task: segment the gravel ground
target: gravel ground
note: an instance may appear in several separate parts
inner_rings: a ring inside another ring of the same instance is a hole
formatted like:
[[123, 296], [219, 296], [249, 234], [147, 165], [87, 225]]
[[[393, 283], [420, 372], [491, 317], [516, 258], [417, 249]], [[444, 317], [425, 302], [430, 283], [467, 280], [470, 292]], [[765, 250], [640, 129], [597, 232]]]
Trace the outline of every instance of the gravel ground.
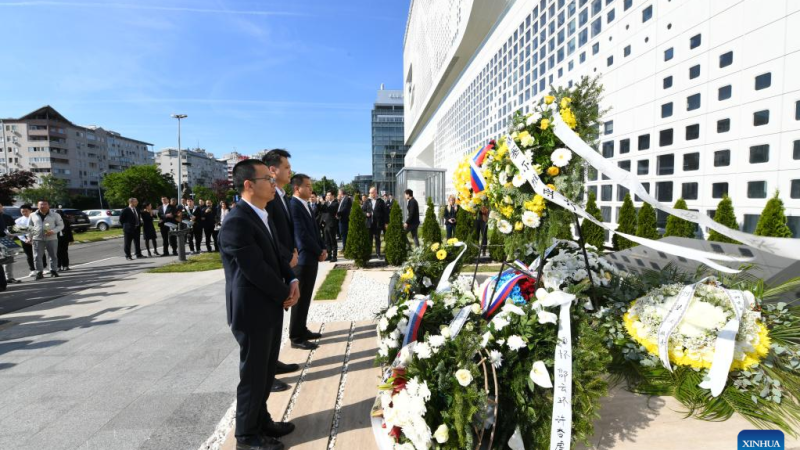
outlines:
[[313, 301], [309, 313], [308, 323], [316, 323], [346, 321], [358, 321], [374, 319], [377, 313], [388, 305], [388, 281], [384, 284], [355, 270], [348, 291], [345, 302]]

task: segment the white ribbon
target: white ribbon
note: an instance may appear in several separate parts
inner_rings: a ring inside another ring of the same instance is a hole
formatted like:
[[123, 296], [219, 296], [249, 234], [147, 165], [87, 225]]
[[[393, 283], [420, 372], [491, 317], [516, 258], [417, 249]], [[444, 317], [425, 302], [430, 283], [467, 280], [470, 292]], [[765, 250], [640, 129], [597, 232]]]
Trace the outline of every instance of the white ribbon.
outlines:
[[554, 391], [553, 396], [554, 400], [551, 421], [550, 450], [569, 450], [571, 441], [572, 413], [572, 345], [570, 315], [570, 308], [575, 296], [570, 294], [558, 297], [560, 306], [557, 341], [554, 358], [555, 362], [554, 369]]
[[800, 259], [800, 239], [765, 237], [758, 236], [731, 229], [719, 223], [713, 221], [710, 217], [693, 211], [675, 209], [661, 203], [649, 194], [641, 183], [636, 175], [615, 165], [585, 143], [569, 126], [565, 124], [556, 108], [552, 108], [553, 112], [552, 126], [556, 135], [564, 144], [581, 157], [590, 165], [608, 177], [611, 181], [624, 186], [633, 194], [637, 195], [640, 199], [658, 209], [680, 218], [714, 230], [720, 233], [757, 249], [795, 260]]
[[457, 257], [452, 262], [447, 265], [437, 286], [436, 291], [440, 293], [449, 290], [451, 286], [451, 284], [449, 280], [456, 265], [465, 252], [467, 248], [466, 242], [458, 242], [453, 244], [453, 246], [458, 247], [464, 247]]
[[565, 197], [560, 193], [546, 186], [536, 173], [530, 161], [527, 160], [512, 138], [507, 136], [506, 141], [512, 161], [521, 172], [521, 176], [528, 181], [536, 193], [548, 200], [590, 221], [612, 233], [615, 233], [633, 242], [667, 253], [680, 256], [698, 261], [716, 270], [728, 273], [739, 273], [739, 270], [732, 269], [712, 261], [716, 260], [730, 262], [740, 262], [752, 260], [751, 259], [707, 252], [675, 245], [618, 232], [604, 223], [597, 220], [580, 206]]
[[718, 397], [724, 389], [733, 359], [737, 334], [746, 303], [742, 291], [724, 289], [712, 278], [705, 278], [697, 283], [684, 287], [659, 328], [657, 336], [657, 341], [660, 359], [665, 368], [672, 371], [668, 347], [670, 337], [685, 315], [698, 285], [710, 280], [725, 291], [733, 307], [735, 316], [728, 321], [718, 334], [715, 344], [715, 351], [713, 361], [706, 380], [700, 383], [699, 387], [710, 390], [713, 397]]

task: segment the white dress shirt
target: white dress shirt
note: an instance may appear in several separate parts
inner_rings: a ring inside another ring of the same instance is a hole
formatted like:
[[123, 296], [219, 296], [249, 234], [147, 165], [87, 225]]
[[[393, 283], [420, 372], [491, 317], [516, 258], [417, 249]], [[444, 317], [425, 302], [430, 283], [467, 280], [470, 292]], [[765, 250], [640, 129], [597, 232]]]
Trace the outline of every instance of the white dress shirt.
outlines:
[[274, 238], [271, 230], [269, 226], [268, 217], [268, 213], [265, 209], [261, 209], [257, 207], [245, 199], [241, 199], [246, 203], [253, 209], [265, 225], [271, 238], [275, 239]]

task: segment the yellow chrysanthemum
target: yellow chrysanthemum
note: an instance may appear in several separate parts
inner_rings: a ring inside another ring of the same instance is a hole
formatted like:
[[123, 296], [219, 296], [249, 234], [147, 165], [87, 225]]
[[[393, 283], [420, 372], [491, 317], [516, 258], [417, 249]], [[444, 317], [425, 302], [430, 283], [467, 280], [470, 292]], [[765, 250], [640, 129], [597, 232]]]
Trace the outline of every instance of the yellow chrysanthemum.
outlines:
[[446, 241], [446, 242], [448, 245], [452, 245], [457, 243], [460, 241], [456, 238], [451, 238]]
[[551, 104], [555, 101], [555, 97], [550, 95], [548, 95], [544, 97], [545, 103], [549, 105], [550, 104]]
[[533, 199], [528, 201], [524, 202], [523, 206], [528, 210], [537, 213], [541, 217], [545, 209], [545, 200], [541, 195], [536, 194]]
[[436, 256], [438, 260], [444, 260], [447, 256], [447, 251], [443, 249], [440, 250], [436, 252]]
[[558, 175], [559, 175], [560, 171], [558, 167], [554, 166], [552, 166], [547, 169], [547, 174], [554, 177]]
[[523, 224], [521, 221], [517, 221], [514, 226], [515, 231], [521, 231], [523, 228]]
[[567, 97], [565, 97], [561, 99], [560, 106], [563, 109], [568, 108], [568, 106], [571, 102], [571, 98]]
[[430, 247], [431, 251], [435, 251], [439, 250], [440, 246], [440, 243], [436, 242], [437, 243], [433, 243]]
[[404, 281], [407, 280], [411, 279], [414, 277], [414, 273], [412, 268], [409, 267], [400, 277], [400, 279]]
[[545, 130], [549, 127], [550, 121], [549, 119], [543, 118], [540, 123], [540, 128], [541, 130]]
[[510, 218], [512, 215], [514, 210], [513, 206], [509, 205], [504, 205], [506, 206], [501, 206], [499, 209], [501, 214], [507, 218]]
[[562, 103], [562, 108], [560, 112], [562, 119], [571, 129], [575, 129], [577, 125], [576, 119], [573, 112], [568, 108], [563, 107], [563, 101]]
[[521, 131], [517, 136], [516, 140], [522, 141], [524, 139], [528, 137], [530, 137], [530, 135], [528, 131]]
[[507, 153], [508, 152], [508, 148], [506, 144], [504, 139], [502, 139], [501, 142], [498, 147], [496, 154], [496, 158], [497, 160], [501, 160]]
[[547, 184], [548, 185], [546, 186], [554, 191], [556, 191], [557, 190], [555, 185], [553, 184]]

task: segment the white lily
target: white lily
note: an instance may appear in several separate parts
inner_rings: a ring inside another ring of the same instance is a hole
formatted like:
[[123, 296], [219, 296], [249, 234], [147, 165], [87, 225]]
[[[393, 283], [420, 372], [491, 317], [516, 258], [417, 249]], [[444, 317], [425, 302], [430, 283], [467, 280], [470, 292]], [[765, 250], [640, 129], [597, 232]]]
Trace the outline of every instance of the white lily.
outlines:
[[543, 361], [539, 360], [534, 363], [531, 370], [530, 375], [531, 380], [536, 384], [542, 387], [547, 388], [551, 388], [553, 387], [549, 373]]

